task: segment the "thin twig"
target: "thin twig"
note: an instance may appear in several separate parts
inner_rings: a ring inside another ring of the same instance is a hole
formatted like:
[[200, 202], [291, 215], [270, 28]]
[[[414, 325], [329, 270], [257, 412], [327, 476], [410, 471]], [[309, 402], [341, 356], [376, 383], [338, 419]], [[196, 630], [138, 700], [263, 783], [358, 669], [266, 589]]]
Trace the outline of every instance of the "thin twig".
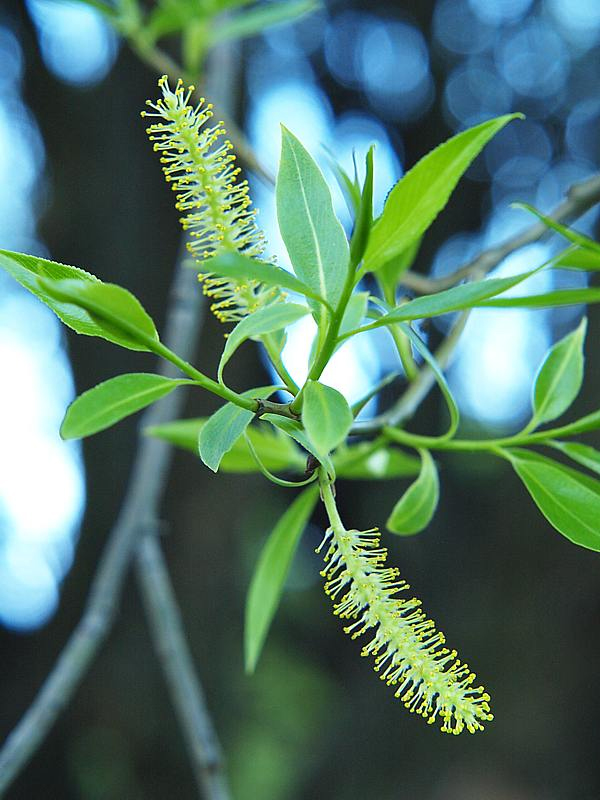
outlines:
[[[32, 704], [5, 742], [0, 752], [0, 798], [45, 739], [59, 715], [71, 699], [114, 622], [127, 572], [137, 543], [141, 541], [137, 564], [138, 577], [144, 588], [144, 597], [151, 593], [156, 595], [152, 602], [147, 601], [149, 621], [155, 641], [160, 643], [163, 664], [184, 732], [198, 786], [208, 800], [229, 800], [219, 745], [205, 704], [203, 691], [195, 674], [185, 639], [178, 609], [160, 547], [154, 537], [172, 454], [171, 446], [162, 440], [143, 436], [143, 429], [170, 422], [180, 416], [185, 395], [181, 390], [169, 395], [146, 411], [140, 423], [140, 438], [129, 484], [118, 519], [110, 535], [91, 588], [84, 613]], [[201, 320], [201, 298], [195, 273], [187, 267], [183, 253], [179, 260], [168, 306], [164, 340], [168, 347], [187, 360], [192, 358]], [[160, 366], [161, 373], [170, 377], [179, 376], [174, 367], [166, 362]], [[163, 641], [168, 641], [168, 659], [163, 648]]]
[[[420, 294], [434, 293], [450, 288], [462, 280], [472, 278], [477, 272], [484, 276], [497, 266], [510, 254], [552, 233], [543, 223], [537, 222], [521, 233], [510, 238], [500, 245], [484, 251], [472, 260], [451, 273], [437, 278], [433, 278], [409, 271], [402, 276], [402, 285]], [[557, 222], [567, 223], [579, 217], [593, 206], [600, 202], [600, 174], [585, 181], [572, 185], [567, 192], [566, 198], [549, 216]]]
[[224, 774], [221, 750], [212, 721], [206, 707], [203, 689], [198, 681], [183, 627], [180, 612], [157, 536], [148, 532], [139, 544], [136, 553], [136, 572], [156, 649], [169, 685], [174, 706], [185, 737], [196, 781], [203, 792], [203, 796], [212, 800], [228, 800], [229, 796]]
[[[0, 753], [0, 798], [44, 740], [59, 715], [69, 702], [114, 622], [124, 582], [135, 545], [146, 530], [154, 531], [171, 459], [171, 447], [162, 440], [141, 436], [129, 484], [119, 516], [111, 533], [91, 588], [83, 615], [29, 709], [8, 737]], [[165, 338], [171, 348], [180, 353], [191, 350], [196, 339], [199, 321], [199, 297], [195, 273], [180, 265], [174, 283]], [[177, 418], [182, 410], [184, 394], [178, 390], [150, 408], [143, 416], [140, 429], [163, 424]], [[160, 371], [165, 375], [174, 377], [174, 368], [165, 363]]]

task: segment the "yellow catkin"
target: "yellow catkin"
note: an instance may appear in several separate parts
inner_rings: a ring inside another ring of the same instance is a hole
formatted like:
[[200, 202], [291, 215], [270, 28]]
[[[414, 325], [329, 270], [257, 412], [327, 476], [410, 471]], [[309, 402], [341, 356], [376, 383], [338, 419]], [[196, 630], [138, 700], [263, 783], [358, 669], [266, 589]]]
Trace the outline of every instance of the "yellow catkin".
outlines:
[[[255, 223], [256, 211], [252, 210], [247, 181], [237, 181], [240, 170], [236, 166], [231, 143], [227, 138], [223, 123], [207, 124], [213, 117], [212, 105], [202, 99], [198, 105], [189, 105], [195, 87], [185, 87], [180, 79], [172, 91], [167, 76], [162, 76], [158, 83], [163, 96], [155, 102], [147, 101], [149, 110], [142, 112], [143, 116], [159, 119], [146, 129], [155, 151], [159, 153], [164, 175], [176, 194], [176, 208], [183, 213], [180, 223], [189, 234], [188, 250], [200, 262], [224, 252], [239, 252], [250, 257], [260, 257], [264, 250], [264, 236]], [[211, 273], [199, 273], [205, 293], [213, 299], [211, 309], [222, 322], [235, 322], [280, 297], [279, 292], [253, 280], [228, 278]]]
[[483, 723], [492, 719], [488, 695], [482, 686], [474, 687], [475, 674], [470, 671], [467, 665], [458, 660], [456, 651], [445, 648], [445, 638], [421, 609], [421, 601], [414, 597], [402, 598], [402, 594], [411, 587], [400, 577], [396, 568], [386, 566], [387, 550], [380, 546], [380, 535], [377, 529], [362, 531], [344, 529], [339, 520], [328, 529], [320, 549], [326, 547], [325, 557], [326, 567], [321, 574], [326, 578], [325, 591], [335, 603], [334, 613], [342, 619], [353, 621], [343, 629], [354, 638], [370, 632], [372, 638], [363, 646], [362, 655], [375, 657], [375, 669], [388, 685], [396, 687], [395, 694], [409, 710], [423, 716], [431, 724], [439, 719], [442, 732], [458, 734], [465, 729], [473, 733], [483, 729]]

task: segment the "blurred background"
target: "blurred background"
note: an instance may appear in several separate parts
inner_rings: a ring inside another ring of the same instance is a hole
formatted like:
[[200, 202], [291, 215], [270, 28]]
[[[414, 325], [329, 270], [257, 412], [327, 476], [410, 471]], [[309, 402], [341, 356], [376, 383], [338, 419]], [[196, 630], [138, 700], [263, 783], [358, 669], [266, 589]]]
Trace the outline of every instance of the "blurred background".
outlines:
[[[393, 559], [459, 654], [473, 666], [492, 695], [496, 719], [481, 736], [445, 737], [402, 708], [343, 632], [323, 592], [315, 553], [325, 519], [319, 510], [299, 549], [281, 608], [254, 678], [242, 672], [243, 597], [264, 536], [293, 496], [255, 476], [212, 475], [190, 454], [177, 454], [164, 510], [165, 548], [195, 658], [222, 741], [235, 800], [359, 800], [594, 800], [600, 796], [599, 693], [596, 660], [600, 655], [600, 586], [597, 556], [568, 543], [545, 522], [507, 466], [484, 457], [439, 454], [443, 496], [431, 528], [415, 538], [384, 537]], [[523, 111], [528, 119], [510, 125], [486, 148], [424, 240], [415, 268], [441, 275], [531, 223], [526, 213], [509, 208], [517, 198], [549, 212], [571, 184], [595, 173], [600, 162], [600, 4], [591, 0], [429, 0], [419, 3], [340, 0], [301, 20], [240, 44], [235, 113], [267, 169], [277, 170], [280, 121], [297, 134], [334, 182], [323, 146], [329, 147], [346, 167], [376, 142], [376, 202], [380, 209], [390, 187], [420, 156], [458, 130], [507, 111]], [[0, 10], [0, 246], [80, 266], [134, 291], [160, 326], [180, 239], [177, 217], [138, 115], [146, 98], [156, 96], [156, 74], [141, 64], [92, 6], [64, 0], [3, 0]], [[103, 545], [120, 506], [135, 445], [135, 418], [79, 445], [62, 443], [56, 431], [73, 395], [117, 373], [152, 370], [150, 357], [65, 332], [48, 310], [0, 273], [0, 736], [8, 734], [32, 699], [78, 619]], [[181, 737], [156, 663], [135, 584], [130, 580], [114, 632], [50, 737], [8, 794], [9, 799], [159, 800], [196, 797]], [[468, 430], [492, 434], [516, 430], [527, 418], [532, 379], [548, 345], [578, 324], [582, 306], [549, 311], [483, 310], [474, 311], [449, 376]], [[327, 378], [353, 399], [395, 365], [385, 337], [366, 338], [359, 350], [342, 348]], [[382, 525], [406, 482], [339, 484], [343, 517], [355, 528]], [[591, 308], [586, 383], [571, 413], [579, 416], [600, 406], [599, 314]], [[253, 179], [253, 194], [272, 252], [287, 262], [276, 228], [272, 190]], [[266, 379], [260, 354], [249, 349], [230, 365], [230, 384], [241, 390]], [[553, 239], [518, 252], [499, 267], [498, 275], [521, 271], [545, 261], [560, 244]], [[205, 372], [215, 371], [224, 330], [211, 316], [204, 324], [197, 362]], [[435, 434], [443, 422], [443, 403], [435, 392], [421, 408], [413, 429]], [[291, 370], [302, 374], [307, 335], [300, 327], [285, 353]], [[579, 274], [540, 276], [534, 291], [584, 280]], [[185, 415], [205, 415], [218, 406], [210, 397], [191, 400]], [[597, 214], [592, 210], [575, 226], [593, 236]], [[335, 189], [338, 213], [347, 222], [343, 199]]]

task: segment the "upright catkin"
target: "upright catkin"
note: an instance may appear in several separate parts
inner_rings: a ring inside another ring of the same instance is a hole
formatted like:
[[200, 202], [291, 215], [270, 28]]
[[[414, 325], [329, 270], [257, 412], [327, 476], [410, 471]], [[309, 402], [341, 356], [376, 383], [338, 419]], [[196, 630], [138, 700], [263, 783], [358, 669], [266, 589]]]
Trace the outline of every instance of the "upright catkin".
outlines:
[[[224, 252], [238, 252], [251, 257], [260, 257], [264, 251], [264, 236], [255, 223], [256, 210], [252, 210], [247, 181], [237, 181], [240, 170], [235, 164], [235, 156], [222, 123], [206, 125], [213, 116], [212, 105], [201, 98], [197, 106], [189, 105], [195, 87], [186, 87], [180, 79], [172, 91], [167, 76], [162, 76], [158, 83], [163, 96], [155, 102], [146, 101], [151, 110], [142, 112], [143, 116], [159, 119], [146, 129], [155, 151], [159, 152], [163, 171], [176, 194], [176, 208], [185, 214], [180, 220], [184, 230], [189, 232], [188, 250], [197, 261], [201, 262]], [[206, 294], [214, 300], [210, 308], [220, 321], [234, 323], [265, 305], [281, 298], [278, 289], [268, 288], [258, 281], [249, 279], [239, 280], [201, 271], [199, 276]]]

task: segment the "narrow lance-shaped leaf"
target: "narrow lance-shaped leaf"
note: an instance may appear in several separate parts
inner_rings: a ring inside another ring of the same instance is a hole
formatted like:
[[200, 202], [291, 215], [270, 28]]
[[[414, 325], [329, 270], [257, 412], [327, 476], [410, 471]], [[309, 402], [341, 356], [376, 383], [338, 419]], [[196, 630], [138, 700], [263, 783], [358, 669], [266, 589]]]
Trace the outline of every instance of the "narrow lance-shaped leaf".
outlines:
[[544, 225], [558, 233], [574, 244], [600, 255], [600, 244], [586, 236], [562, 224], [543, 214], [529, 204], [523, 203], [514, 203], [512, 207], [524, 209], [528, 211], [537, 217]]
[[39, 278], [38, 283], [42, 290], [59, 300], [78, 306], [90, 315], [100, 328], [105, 332], [104, 337], [130, 349], [150, 352], [153, 343], [159, 341], [157, 332], [152, 320], [136, 297], [122, 287], [114, 284], [76, 280], [54, 280]]
[[435, 512], [439, 499], [439, 479], [435, 463], [428, 450], [419, 450], [422, 462], [421, 469], [418, 477], [409, 487], [396, 504], [390, 515], [386, 524], [387, 528], [394, 533], [402, 535], [408, 535], [415, 534], [427, 527]]
[[[254, 279], [266, 285], [290, 290], [327, 306], [327, 302], [305, 283], [286, 270], [267, 262], [252, 259], [239, 253], [225, 252], [202, 262], [202, 269], [204, 273], [213, 273], [226, 277], [232, 277], [239, 280]], [[192, 266], [197, 266], [195, 261]]]
[[382, 327], [400, 322], [433, 317], [452, 312], [466, 309], [479, 305], [482, 301], [500, 294], [530, 277], [546, 265], [542, 265], [536, 269], [515, 276], [504, 278], [491, 278], [479, 281], [469, 282], [435, 294], [422, 296], [399, 306], [363, 328], [362, 331]]
[[210, 39], [211, 47], [221, 42], [245, 38], [259, 34], [271, 27], [290, 22], [315, 10], [320, 4], [314, 0], [287, 0], [283, 2], [272, 2], [265, 6], [261, 5], [247, 10], [218, 22], [211, 31]]
[[146, 373], [132, 373], [118, 376], [99, 384], [76, 398], [68, 408], [60, 430], [62, 438], [69, 439], [86, 437], [110, 427], [125, 418], [146, 407], [169, 393], [179, 386], [194, 383], [189, 380], [176, 380], [159, 375]]
[[445, 377], [436, 359], [415, 331], [408, 324], [401, 324], [401, 328], [409, 338], [415, 348], [426, 362], [433, 373], [436, 381], [444, 397], [450, 416], [450, 426], [443, 438], [449, 438], [453, 436], [457, 429], [460, 421], [460, 417], [458, 407]]
[[551, 441], [547, 444], [564, 453], [567, 457], [594, 472], [600, 475], [600, 451], [591, 446], [576, 442], [569, 442]]
[[239, 346], [249, 338], [265, 335], [285, 328], [309, 313], [308, 307], [288, 302], [278, 302], [264, 307], [243, 318], [228, 335], [223, 353], [220, 360], [218, 370], [218, 378], [221, 382], [224, 368]]
[[374, 146], [371, 146], [366, 156], [365, 179], [362, 190], [359, 208], [351, 241], [350, 248], [350, 259], [352, 266], [357, 266], [362, 258], [367, 246], [373, 220], [373, 196]]
[[344, 396], [334, 389], [318, 382], [309, 380], [306, 385], [302, 408], [302, 420], [308, 436], [319, 456], [325, 456], [345, 439], [353, 423], [353, 418], [351, 410]]
[[315, 506], [318, 496], [318, 487], [311, 486], [299, 495], [280, 519], [267, 540], [258, 560], [250, 585], [246, 603], [244, 649], [246, 671], [250, 673], [254, 671], [271, 623], [277, 609], [284, 586], [298, 543]]
[[423, 234], [446, 204], [459, 179], [490, 139], [494, 136], [510, 121], [522, 115], [512, 114], [490, 120], [454, 136], [421, 159], [395, 186], [389, 194], [383, 213], [374, 225], [364, 259], [364, 268], [369, 271], [375, 271], [408, 247]]
[[[217, 472], [223, 456], [230, 450], [252, 420], [254, 416], [253, 412], [242, 408], [232, 403], [227, 403], [212, 415], [201, 429], [198, 440], [198, 447], [200, 458], [212, 471]], [[274, 386], [268, 386], [252, 389], [242, 393], [242, 397], [257, 398], [266, 398], [280, 387]]]
[[338, 477], [347, 479], [360, 480], [386, 480], [417, 475], [420, 469], [420, 463], [418, 459], [388, 445], [382, 445], [374, 449], [372, 443], [368, 442], [361, 443], [344, 447], [340, 446], [333, 457], [333, 461]]
[[589, 304], [600, 302], [600, 288], [577, 288], [553, 291], [542, 294], [516, 297], [497, 298], [486, 300], [478, 304], [478, 307], [499, 307], [510, 308], [514, 307], [529, 308], [543, 308], [556, 307], [568, 305]]
[[531, 426], [540, 424], [553, 420], [567, 410], [578, 394], [583, 380], [584, 363], [583, 346], [587, 324], [587, 319], [583, 318], [577, 329], [563, 338], [550, 349], [541, 366], [535, 380], [532, 402], [534, 415]]
[[600, 551], [600, 481], [581, 474], [556, 462], [525, 450], [514, 449], [502, 452], [509, 460], [541, 512], [554, 528], [572, 542], [592, 550]]
[[559, 268], [576, 270], [595, 271], [600, 270], [600, 252], [593, 250], [580, 247], [569, 247], [558, 256], [554, 264], [555, 268]]
[[[280, 230], [296, 275], [314, 291], [335, 307], [340, 299], [347, 273], [349, 258], [349, 246], [343, 229], [334, 212], [330, 191], [320, 169], [295, 136], [283, 126], [281, 159], [276, 188], [277, 212]], [[311, 302], [312, 311], [318, 324], [324, 324], [326, 312], [322, 305]]]
[[[296, 446], [291, 438], [268, 424], [248, 427], [245, 432], [265, 466], [272, 470], [291, 470], [297, 473], [305, 471], [306, 458]], [[146, 429], [145, 433], [197, 454], [199, 435], [208, 418], [184, 419]], [[249, 449], [244, 437], [241, 436], [223, 456], [219, 466], [219, 471], [238, 473], [254, 473], [259, 471], [255, 460]]]

